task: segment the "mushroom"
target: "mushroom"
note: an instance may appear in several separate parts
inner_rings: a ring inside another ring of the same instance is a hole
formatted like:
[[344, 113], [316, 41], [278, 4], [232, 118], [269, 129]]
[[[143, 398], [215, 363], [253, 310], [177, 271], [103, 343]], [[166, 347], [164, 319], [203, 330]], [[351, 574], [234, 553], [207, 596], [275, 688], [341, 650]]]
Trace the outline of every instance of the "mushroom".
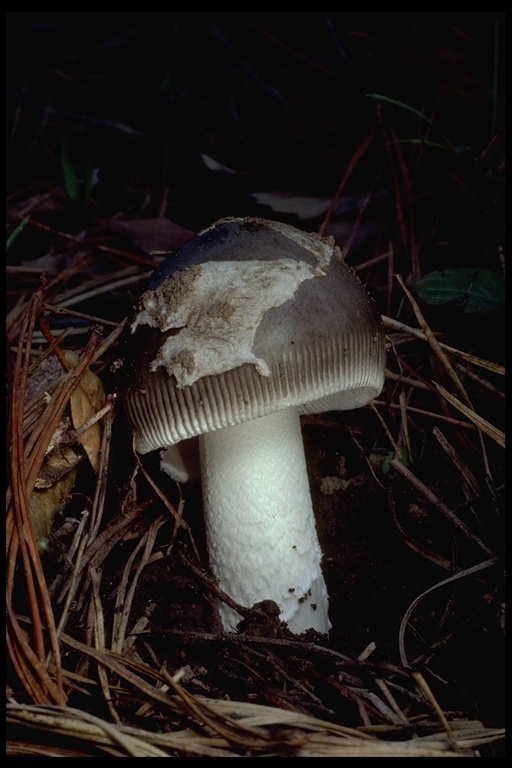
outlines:
[[[132, 318], [123, 401], [134, 432], [135, 448], [141, 455], [163, 447], [161, 467], [180, 482], [193, 476], [197, 441], [210, 566], [222, 590], [240, 605], [248, 608], [265, 598], [277, 602], [281, 618], [295, 634], [311, 628], [323, 634], [330, 630], [327, 589], [321, 567], [322, 553], [316, 529], [301, 432], [300, 415], [358, 408], [378, 395], [383, 385], [385, 359], [383, 326], [375, 305], [353, 271], [348, 267], [332, 238], [324, 239], [278, 222], [249, 217], [220, 219], [156, 268]], [[220, 600], [217, 606], [224, 629], [233, 632], [242, 616]]]

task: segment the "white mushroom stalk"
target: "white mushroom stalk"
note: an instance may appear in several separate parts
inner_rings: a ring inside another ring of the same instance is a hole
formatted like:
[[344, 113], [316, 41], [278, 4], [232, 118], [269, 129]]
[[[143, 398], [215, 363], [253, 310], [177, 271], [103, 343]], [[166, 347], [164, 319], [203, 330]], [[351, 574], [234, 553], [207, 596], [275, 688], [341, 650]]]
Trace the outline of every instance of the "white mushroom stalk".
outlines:
[[[273, 414], [202, 435], [200, 439], [201, 468], [208, 546], [212, 571], [218, 578], [220, 588], [242, 606], [248, 606], [265, 599], [273, 599], [281, 609], [280, 617], [292, 632], [301, 633], [310, 628], [326, 634], [331, 627], [328, 616], [328, 595], [321, 567], [322, 553], [317, 535], [306, 466], [298, 409], [290, 407]], [[219, 602], [218, 609], [225, 629], [233, 631], [242, 617], [224, 603]]]
[[[157, 269], [131, 321], [131, 335], [125, 363], [123, 401], [135, 434], [135, 447], [141, 454], [163, 447], [161, 467], [182, 483], [191, 476], [191, 464], [200, 467], [210, 564], [222, 590], [246, 609], [263, 600], [274, 600], [280, 608], [280, 617], [295, 634], [311, 628], [321, 633], [329, 632], [328, 597], [321, 566], [322, 555], [317, 536], [300, 427], [300, 415], [361, 407], [379, 394], [383, 384], [385, 355], [382, 319], [354, 272], [347, 266], [333, 240], [318, 237], [277, 222], [248, 218], [220, 220], [205, 230]], [[241, 617], [222, 602], [218, 606], [224, 629], [234, 631]]]

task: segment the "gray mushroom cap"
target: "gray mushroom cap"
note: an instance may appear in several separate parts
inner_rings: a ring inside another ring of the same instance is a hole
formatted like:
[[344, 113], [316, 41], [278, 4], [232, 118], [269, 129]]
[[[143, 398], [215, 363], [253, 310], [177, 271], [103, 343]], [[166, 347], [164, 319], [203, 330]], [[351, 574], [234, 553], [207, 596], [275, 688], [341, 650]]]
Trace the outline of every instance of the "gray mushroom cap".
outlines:
[[222, 219], [211, 225], [156, 269], [131, 321], [130, 353], [125, 363], [127, 384], [123, 394], [128, 417], [134, 429], [136, 451], [143, 453], [296, 405], [301, 415], [361, 407], [378, 395], [383, 386], [385, 361], [384, 332], [380, 316], [369, 295], [331, 238], [324, 239], [281, 223], [250, 217]]

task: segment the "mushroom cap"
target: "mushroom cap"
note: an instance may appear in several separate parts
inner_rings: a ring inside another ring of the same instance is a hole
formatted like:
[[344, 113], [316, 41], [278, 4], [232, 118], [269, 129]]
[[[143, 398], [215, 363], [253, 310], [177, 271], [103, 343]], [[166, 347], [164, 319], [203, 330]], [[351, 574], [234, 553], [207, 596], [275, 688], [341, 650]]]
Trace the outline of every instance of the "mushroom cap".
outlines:
[[250, 217], [220, 219], [173, 255], [165, 259], [153, 274], [133, 316], [124, 367], [123, 398], [129, 420], [134, 428], [136, 450], [142, 454], [211, 431], [238, 424], [294, 405], [301, 415], [361, 407], [377, 396], [383, 387], [385, 362], [384, 332], [381, 318], [371, 298], [331, 238], [324, 239], [282, 223]]

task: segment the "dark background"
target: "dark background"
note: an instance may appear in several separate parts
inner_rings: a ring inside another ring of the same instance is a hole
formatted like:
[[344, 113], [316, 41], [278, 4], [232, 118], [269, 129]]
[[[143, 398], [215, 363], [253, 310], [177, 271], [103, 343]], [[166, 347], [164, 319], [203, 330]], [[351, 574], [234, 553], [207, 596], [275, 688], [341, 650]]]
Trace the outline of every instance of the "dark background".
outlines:
[[[59, 159], [63, 140], [78, 166], [98, 168], [99, 182], [93, 197], [103, 213], [142, 212], [146, 215], [165, 215], [194, 230], [221, 215], [246, 214], [251, 204], [248, 192], [282, 190], [299, 194], [332, 196], [358, 147], [380, 118], [389, 122], [400, 140], [413, 138], [418, 130], [418, 117], [402, 109], [385, 106], [380, 116], [375, 101], [365, 94], [381, 94], [423, 112], [434, 126], [430, 139], [438, 142], [442, 131], [471, 167], [502, 124], [504, 75], [504, 13], [397, 13], [221, 13], [7, 12], [7, 180], [10, 194], [29, 183], [62, 183]], [[372, 183], [384, 189], [390, 181], [381, 142], [374, 143], [349, 181], [344, 194], [366, 194]], [[447, 185], [446, 173], [461, 175], [461, 168], [438, 156], [416, 170], [416, 189], [435, 183]], [[209, 173], [201, 156], [206, 154], [237, 174]]]

